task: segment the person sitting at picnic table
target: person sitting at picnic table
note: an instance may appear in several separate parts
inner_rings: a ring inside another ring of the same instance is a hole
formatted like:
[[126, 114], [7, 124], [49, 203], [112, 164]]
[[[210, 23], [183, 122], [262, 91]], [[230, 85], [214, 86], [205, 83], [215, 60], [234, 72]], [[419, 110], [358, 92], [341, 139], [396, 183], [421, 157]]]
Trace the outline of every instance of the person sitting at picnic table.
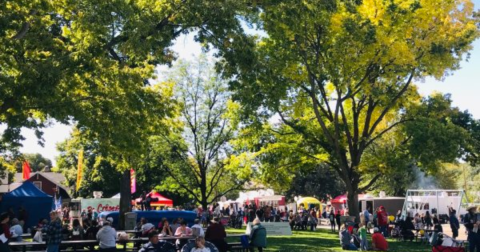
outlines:
[[159, 236], [158, 232], [154, 231], [153, 231], [148, 234], [149, 242], [143, 245], [141, 249], [137, 252], [154, 252], [169, 251], [174, 250], [173, 245], [167, 242], [163, 241], [159, 241]]
[[352, 238], [350, 233], [344, 224], [340, 228], [339, 236], [340, 240], [340, 243], [343, 250], [358, 250], [356, 246], [352, 243]]
[[46, 242], [47, 248], [46, 252], [58, 252], [59, 250], [59, 246], [62, 240], [62, 225], [61, 220], [56, 211], [52, 211], [51, 213], [50, 211], [50, 216], [51, 222], [48, 224], [44, 225], [41, 231], [46, 234]]
[[194, 225], [191, 227], [193, 236], [198, 237], [205, 237], [205, 234], [202, 226], [201, 223], [200, 219], [195, 219], [194, 221]]
[[190, 252], [211, 252], [210, 248], [206, 247], [205, 246], [205, 241], [204, 237], [200, 237], [202, 236], [195, 238], [195, 247], [192, 248]]
[[23, 229], [18, 219], [14, 218], [11, 222], [12, 227], [10, 227], [10, 231], [12, 235], [12, 241], [20, 242], [22, 241]]
[[174, 233], [170, 225], [169, 224], [168, 220], [165, 217], [162, 221], [162, 227], [160, 231], [160, 235], [163, 236], [173, 236], [174, 234]]
[[9, 251], [9, 249], [8, 242], [11, 237], [10, 229], [8, 224], [10, 220], [9, 214], [7, 213], [2, 213], [0, 216], [0, 238], [1, 236], [0, 243], [0, 251]]
[[146, 218], [141, 218], [141, 227], [142, 237], [147, 237], [149, 233], [155, 230], [155, 226], [151, 223], [150, 224]]
[[83, 228], [80, 224], [80, 222], [78, 219], [74, 219], [72, 224], [72, 228], [70, 231], [70, 239], [73, 240], [83, 240], [84, 238], [85, 232]]
[[96, 236], [99, 230], [98, 223], [97, 221], [93, 220], [92, 222], [91, 220], [91, 225], [86, 231], [86, 235], [85, 235], [87, 239], [91, 240], [96, 239]]
[[374, 233], [372, 236], [372, 249], [375, 251], [388, 251], [388, 244], [384, 236], [381, 234], [379, 229], [377, 228], [374, 229]]
[[[175, 233], [175, 236], [180, 237], [187, 237], [192, 236], [192, 231], [188, 226], [187, 228], [187, 223], [184, 219], [181, 223], [179, 229], [178, 227]], [[188, 241], [189, 240], [183, 239], [177, 239], [176, 242], [177, 249], [180, 250]]]
[[175, 218], [170, 226], [174, 234], [176, 231], [180, 226], [180, 218], [177, 218], [176, 220]]
[[266, 235], [267, 235], [265, 227], [261, 225], [260, 219], [256, 218], [252, 223], [252, 227], [249, 238], [250, 240], [250, 252], [253, 252], [255, 248], [257, 248], [259, 252], [263, 252], [263, 248], [266, 248]]
[[413, 230], [415, 230], [415, 226], [414, 226], [412, 218], [410, 217], [410, 213], [407, 213], [407, 216], [405, 220], [403, 222], [401, 219], [399, 223], [401, 238], [402, 236], [404, 241], [408, 240], [413, 241], [413, 240], [415, 237]]
[[205, 235], [205, 239], [210, 242], [214, 244], [219, 250], [221, 252], [226, 252], [228, 247], [228, 245], [225, 240], [226, 236], [225, 227], [221, 224], [219, 223], [219, 219], [218, 217], [214, 217], [207, 229]]
[[116, 251], [116, 231], [112, 226], [111, 228], [111, 224], [110, 220], [107, 220], [103, 222], [103, 226], [98, 232], [96, 236], [97, 240], [99, 241], [99, 245], [100, 249], [99, 251], [110, 252]]
[[62, 240], [69, 240], [70, 234], [69, 225], [66, 223], [65, 222], [62, 226], [61, 232], [62, 238]]

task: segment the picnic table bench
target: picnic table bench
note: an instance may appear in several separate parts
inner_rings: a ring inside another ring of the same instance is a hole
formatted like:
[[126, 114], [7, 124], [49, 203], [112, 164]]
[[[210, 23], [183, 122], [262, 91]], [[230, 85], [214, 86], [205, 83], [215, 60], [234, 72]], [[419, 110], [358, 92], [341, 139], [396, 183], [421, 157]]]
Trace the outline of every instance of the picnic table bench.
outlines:
[[[98, 241], [94, 240], [77, 240], [73, 241], [62, 241], [61, 243], [61, 247], [72, 247], [74, 252], [79, 251], [84, 251], [84, 248], [87, 247], [89, 248], [89, 251], [93, 251], [95, 246], [98, 245]], [[31, 247], [43, 249], [43, 251], [46, 247], [46, 243], [44, 242], [10, 242], [8, 247], [15, 248], [21, 248], [21, 251], [25, 252], [27, 251], [27, 247]]]
[[[96, 240], [66, 240], [61, 242], [60, 247], [63, 248], [67, 247], [72, 248], [74, 252], [81, 251], [90, 251], [94, 251], [95, 246], [99, 246], [99, 242]], [[39, 249], [44, 251], [46, 247], [46, 242], [24, 241], [21, 242], [10, 242], [9, 246], [13, 248], [17, 248], [24, 252], [29, 248]], [[117, 240], [117, 244], [123, 245], [123, 251], [127, 251], [127, 244], [130, 243], [143, 244], [148, 242], [150, 240], [146, 237], [141, 237], [137, 238], [130, 238], [126, 240]], [[175, 237], [177, 236], [160, 236], [158, 240], [170, 240], [185, 239], [192, 240], [196, 238], [193, 236]], [[239, 248], [238, 243], [231, 243], [231, 248], [236, 248], [231, 251], [244, 251]], [[231, 234], [226, 236], [228, 238], [242, 237], [245, 234]], [[84, 248], [88, 248], [87, 250]]]

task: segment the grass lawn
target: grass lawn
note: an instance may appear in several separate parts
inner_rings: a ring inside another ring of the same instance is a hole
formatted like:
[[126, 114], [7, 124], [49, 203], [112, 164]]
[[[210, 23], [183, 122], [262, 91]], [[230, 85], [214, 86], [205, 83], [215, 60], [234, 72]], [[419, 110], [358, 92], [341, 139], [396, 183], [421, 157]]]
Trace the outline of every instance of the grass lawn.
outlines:
[[[339, 241], [338, 234], [330, 232], [329, 230], [318, 229], [314, 232], [302, 231], [294, 231], [293, 236], [275, 236], [267, 238], [267, 249], [263, 251], [281, 251], [287, 252], [300, 251], [305, 252], [316, 251], [343, 251], [340, 246]], [[388, 239], [389, 245], [389, 251], [408, 252], [432, 252], [431, 246], [417, 242], [410, 242], [396, 241], [392, 239]], [[244, 230], [234, 229], [228, 229], [226, 233], [244, 233]], [[369, 245], [371, 245], [371, 240], [369, 237]], [[234, 241], [233, 239], [228, 241]]]

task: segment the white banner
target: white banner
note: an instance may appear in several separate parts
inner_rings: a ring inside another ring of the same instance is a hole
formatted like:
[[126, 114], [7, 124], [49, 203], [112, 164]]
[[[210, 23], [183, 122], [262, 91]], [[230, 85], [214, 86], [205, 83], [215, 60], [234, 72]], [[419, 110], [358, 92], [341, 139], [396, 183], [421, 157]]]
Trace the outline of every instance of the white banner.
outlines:
[[94, 210], [98, 212], [98, 213], [106, 211], [119, 211], [120, 205], [119, 207], [120, 202], [120, 198], [101, 198], [97, 199], [82, 199], [81, 202], [81, 209], [84, 210], [84, 209], [87, 211], [91, 209], [92, 211]]
[[[267, 236], [291, 236], [292, 232], [290, 226], [288, 222], [261, 222], [261, 225], [266, 228]], [[250, 221], [247, 226], [246, 233], [248, 235], [250, 234], [251, 230], [252, 223]]]

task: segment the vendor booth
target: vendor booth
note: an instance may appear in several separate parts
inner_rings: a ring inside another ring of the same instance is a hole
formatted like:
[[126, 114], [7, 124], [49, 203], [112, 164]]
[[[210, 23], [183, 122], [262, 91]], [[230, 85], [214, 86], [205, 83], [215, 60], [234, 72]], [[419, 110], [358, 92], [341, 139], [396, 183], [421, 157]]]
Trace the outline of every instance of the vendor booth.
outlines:
[[[166, 207], [173, 207], [173, 201], [163, 196], [160, 193], [153, 191], [146, 195], [146, 197], [150, 196], [151, 198], [150, 206], [153, 208]], [[142, 201], [142, 198], [137, 198], [135, 201], [135, 206], [136, 204], [137, 208], [139, 207]]]
[[30, 182], [24, 182], [21, 186], [14, 190], [4, 195], [1, 204], [1, 212], [7, 212], [11, 207], [17, 215], [18, 213], [18, 209], [23, 206], [25, 210], [26, 208], [28, 218], [26, 224], [25, 222], [26, 227], [30, 227], [35, 226], [40, 219], [44, 218], [49, 219], [49, 213], [53, 208], [54, 204], [53, 197], [45, 193], [38, 189], [35, 185]]
[[336, 197], [330, 201], [333, 208], [336, 214], [339, 210], [340, 212], [340, 214], [343, 215], [347, 208], [347, 195], [345, 194]]
[[321, 213], [322, 209], [323, 211], [321, 202], [317, 199], [312, 197], [301, 197], [297, 202], [298, 208], [302, 207], [303, 205], [303, 208], [309, 210], [307, 209], [317, 208]]
[[274, 207], [285, 206], [285, 196], [277, 195], [271, 195], [273, 196], [268, 196], [258, 197], [254, 198], [255, 203], [256, 205], [261, 207], [264, 206], [272, 206]]

